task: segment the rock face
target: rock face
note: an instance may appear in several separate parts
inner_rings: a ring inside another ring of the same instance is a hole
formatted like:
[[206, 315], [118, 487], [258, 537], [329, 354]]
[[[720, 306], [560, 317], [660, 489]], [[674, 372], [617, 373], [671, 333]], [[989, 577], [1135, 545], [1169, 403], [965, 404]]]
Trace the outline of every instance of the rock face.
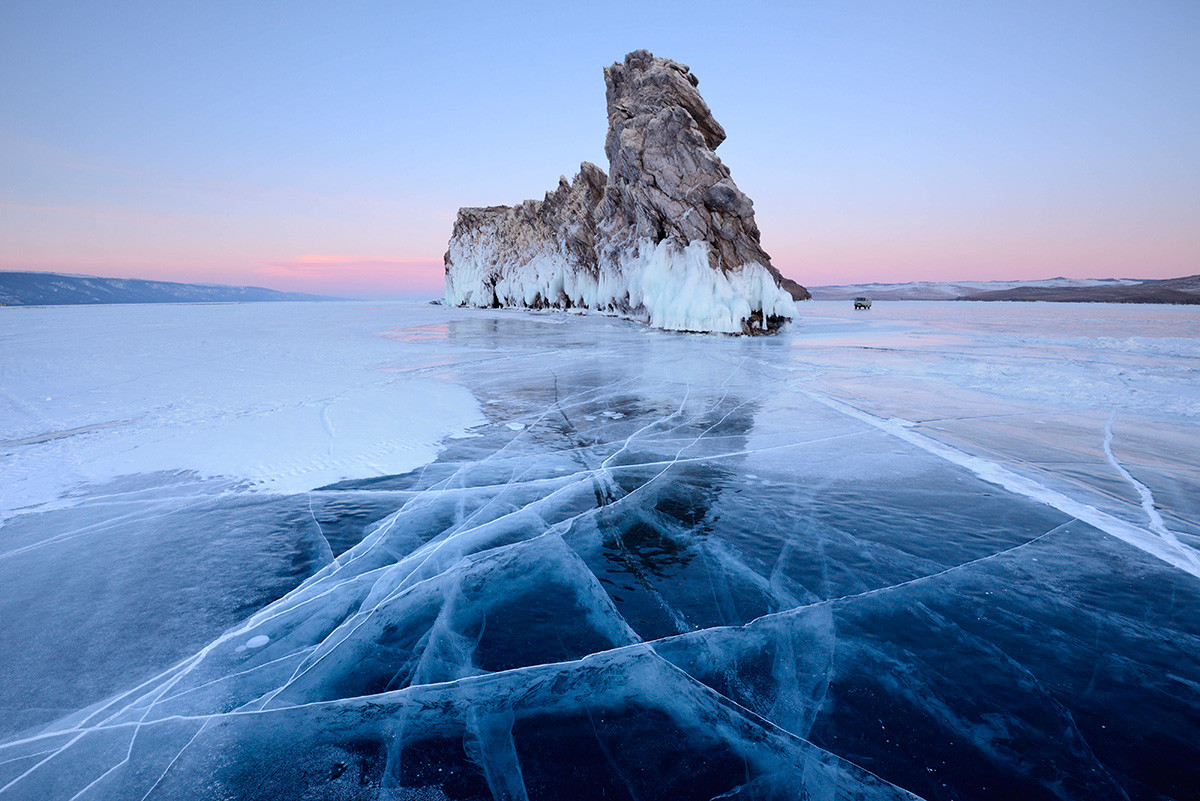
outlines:
[[446, 302], [480, 307], [587, 308], [617, 314], [671, 330], [758, 333], [774, 331], [794, 313], [793, 299], [808, 298], [807, 290], [781, 276], [761, 248], [751, 200], [738, 189], [714, 151], [726, 136], [696, 88], [698, 81], [684, 66], [642, 50], [605, 69], [609, 126], [605, 147], [611, 175], [586, 162], [570, 184], [565, 179], [542, 200], [511, 206], [460, 209], [446, 256]]

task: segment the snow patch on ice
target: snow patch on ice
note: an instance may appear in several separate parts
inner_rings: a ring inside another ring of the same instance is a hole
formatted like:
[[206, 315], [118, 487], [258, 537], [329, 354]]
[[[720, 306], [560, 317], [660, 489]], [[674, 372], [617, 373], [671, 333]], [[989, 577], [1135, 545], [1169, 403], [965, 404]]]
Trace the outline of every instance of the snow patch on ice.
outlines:
[[[472, 393], [462, 386], [424, 377], [403, 379], [377, 368], [405, 348], [374, 334], [395, 320], [398, 306], [369, 309], [283, 303], [280, 308], [148, 306], [37, 309], [33, 315], [7, 316], [0, 327], [10, 379], [0, 389], [1, 474], [0, 521], [22, 509], [72, 503], [65, 495], [75, 486], [102, 484], [130, 474], [189, 472], [205, 478], [227, 478], [270, 492], [297, 493], [346, 479], [403, 473], [436, 459], [440, 440], [486, 422]], [[451, 313], [421, 310], [424, 317]]]
[[[367, 387], [347, 388], [341, 396], [320, 407], [296, 398], [280, 398], [280, 407], [231, 411], [178, 420], [157, 420], [91, 433], [86, 440], [76, 439], [70, 446], [88, 455], [76, 462], [79, 480], [99, 484], [125, 474], [188, 470], [202, 477], [234, 477], [265, 491], [297, 493], [353, 477], [403, 473], [435, 459], [439, 440], [479, 421], [475, 399], [463, 388], [425, 379]], [[30, 447], [51, 450], [54, 443]]]

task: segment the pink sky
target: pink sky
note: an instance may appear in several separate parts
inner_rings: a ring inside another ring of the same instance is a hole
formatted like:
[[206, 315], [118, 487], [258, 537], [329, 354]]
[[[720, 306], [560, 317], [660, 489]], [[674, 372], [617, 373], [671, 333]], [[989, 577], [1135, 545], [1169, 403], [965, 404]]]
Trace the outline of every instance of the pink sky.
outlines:
[[244, 286], [260, 286], [278, 290], [352, 298], [406, 298], [429, 299], [441, 296], [444, 288], [444, 266], [441, 258], [336, 256], [330, 255], [301, 255], [294, 258], [274, 261], [252, 260], [223, 264], [218, 261], [191, 262], [187, 260], [169, 263], [145, 261], [132, 257], [110, 264], [92, 260], [55, 260], [48, 264], [30, 263], [24, 260], [0, 259], [0, 270], [24, 270], [193, 283], [214, 283]]
[[482, 4], [466, 15], [453, 4], [317, 4], [281, 14], [269, 4], [7, 4], [0, 36], [0, 268], [248, 285], [343, 296], [430, 297], [442, 292], [442, 259], [458, 207], [516, 203], [541, 196], [586, 159], [606, 169], [604, 66], [641, 47], [689, 65], [710, 108], [729, 136], [717, 153], [754, 205], [764, 247], [780, 271], [803, 284], [1106, 277], [1163, 278], [1200, 273], [1199, 3], [921, 3], [782, 3], [744, 5], [731, 17], [729, 4], [696, 0], [687, 8], [615, 0], [603, 15], [583, 5], [557, 4], [553, 13], [515, 14], [503, 4]]
[[444, 287], [444, 266], [441, 258], [371, 258], [325, 255], [303, 255], [294, 259], [261, 263], [252, 268], [254, 279], [272, 288], [321, 294], [348, 294], [358, 297], [440, 296]]
[[913, 281], [1039, 280], [1053, 277], [1162, 279], [1200, 273], [1200, 238], [1169, 231], [1133, 230], [1132, 226], [1111, 226], [1100, 235], [1064, 224], [1019, 229], [916, 231], [898, 231], [881, 220], [875, 228], [857, 233], [832, 233], [806, 241], [795, 235], [764, 229], [762, 241], [780, 272], [810, 286], [858, 283], [903, 283]]
[[[1156, 237], [1109, 237], [1103, 240], [1070, 242], [1065, 232], [1002, 231], [963, 233], [942, 232], [941, 237], [922, 238], [881, 228], [871, 234], [832, 236], [813, 241], [764, 231], [763, 240], [780, 272], [808, 286], [873, 282], [1015, 280], [1035, 280], [1061, 276], [1081, 278], [1167, 278], [1196, 273], [1200, 255], [1196, 243]], [[442, 257], [305, 254], [275, 259], [256, 256], [240, 259], [217, 253], [207, 259], [139, 258], [133, 251], [118, 259], [57, 258], [24, 259], [0, 258], [0, 269], [58, 272], [170, 281], [262, 286], [280, 290], [357, 298], [432, 298], [442, 295], [444, 271]]]

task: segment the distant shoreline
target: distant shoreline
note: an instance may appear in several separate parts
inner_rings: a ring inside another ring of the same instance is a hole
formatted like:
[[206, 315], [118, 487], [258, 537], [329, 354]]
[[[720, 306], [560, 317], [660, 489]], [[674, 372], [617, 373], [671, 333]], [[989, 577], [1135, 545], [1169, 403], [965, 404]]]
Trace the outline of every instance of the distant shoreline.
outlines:
[[1190, 305], [1200, 304], [1200, 274], [1178, 278], [1154, 280], [1120, 279], [1077, 279], [1057, 278], [1040, 281], [948, 282], [914, 282], [898, 284], [870, 284], [809, 287], [815, 300], [850, 300], [857, 296], [866, 296], [875, 301], [918, 300], [1024, 301], [1163, 304]]
[[260, 287], [211, 284], [194, 284], [136, 279], [124, 279], [23, 271], [0, 271], [0, 306], [44, 306], [170, 303], [174, 304], [302, 301], [306, 302], [350, 300], [345, 298], [279, 291]]

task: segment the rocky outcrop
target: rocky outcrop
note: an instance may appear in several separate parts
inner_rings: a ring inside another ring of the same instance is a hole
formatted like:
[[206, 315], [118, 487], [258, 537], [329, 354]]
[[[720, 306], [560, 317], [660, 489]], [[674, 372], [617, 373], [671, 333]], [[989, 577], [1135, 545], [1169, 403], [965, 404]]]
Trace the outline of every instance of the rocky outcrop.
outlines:
[[483, 307], [515, 306], [533, 308], [587, 306], [586, 300], [595, 297], [600, 277], [596, 247], [596, 213], [606, 185], [606, 173], [586, 161], [571, 184], [561, 177], [558, 188], [540, 201], [528, 200], [518, 205], [460, 209], [445, 258], [447, 303]]
[[609, 126], [606, 144], [610, 175], [585, 162], [571, 184], [564, 180], [541, 201], [526, 201], [514, 207], [461, 208], [446, 256], [446, 301], [456, 305], [586, 308], [619, 314], [666, 329], [759, 334], [775, 330], [794, 313], [793, 298], [806, 298], [809, 293], [793, 281], [791, 292], [780, 288], [784, 280], [761, 247], [751, 200], [739, 190], [714, 151], [726, 136], [696, 88], [698, 83], [687, 67], [642, 50], [605, 69]]

